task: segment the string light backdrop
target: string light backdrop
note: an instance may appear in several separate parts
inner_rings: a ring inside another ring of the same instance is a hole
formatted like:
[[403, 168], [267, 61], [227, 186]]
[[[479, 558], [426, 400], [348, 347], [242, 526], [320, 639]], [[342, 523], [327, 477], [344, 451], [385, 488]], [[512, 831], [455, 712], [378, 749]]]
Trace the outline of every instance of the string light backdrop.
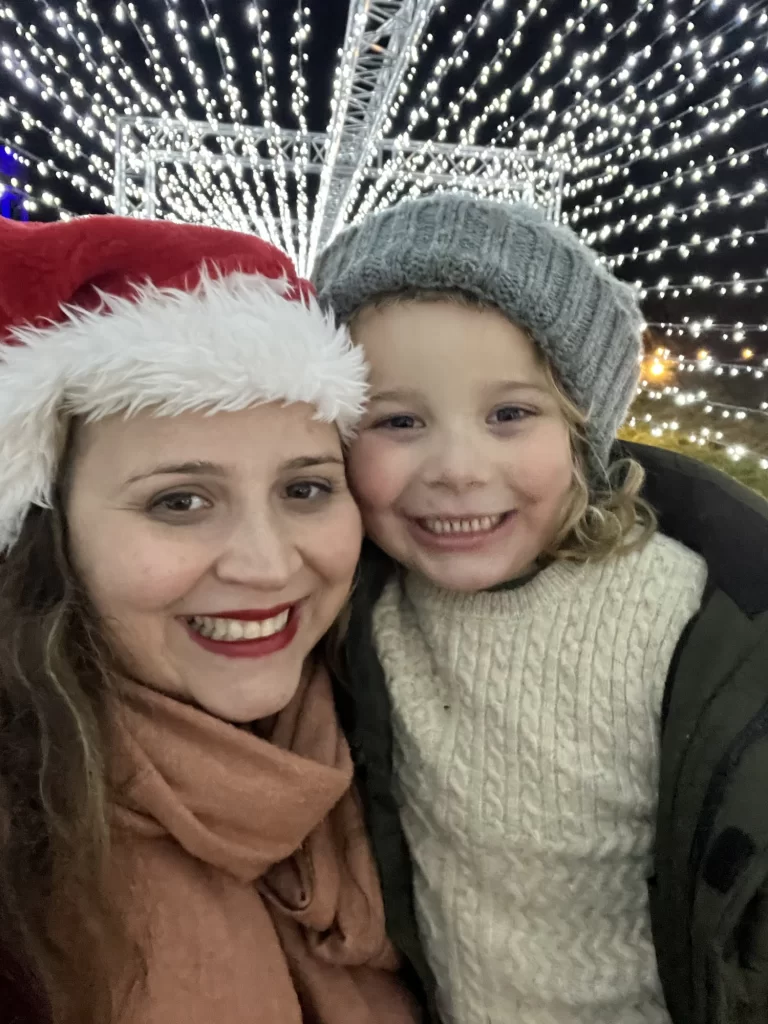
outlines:
[[[342, 183], [343, 203], [330, 231], [412, 193], [451, 186], [457, 158], [469, 147], [498, 147], [564, 170], [561, 214], [623, 279], [638, 282], [658, 353], [650, 360], [640, 404], [671, 402], [682, 413], [733, 421], [695, 438], [716, 441], [768, 470], [765, 414], [768, 342], [768, 0], [436, 0], [415, 5], [423, 16], [399, 51], [370, 39], [371, 24], [353, 24], [370, 60], [390, 60], [392, 74], [380, 108], [369, 112], [360, 148], [365, 166]], [[322, 133], [336, 145], [351, 113], [340, 102], [349, 79], [349, 4], [332, 0], [142, 0], [112, 3], [101, 0], [0, 0], [0, 215], [46, 219], [114, 210], [115, 141], [119, 118], [155, 118], [239, 128], [260, 129], [263, 140], [249, 152], [241, 140], [222, 145], [196, 163], [170, 159], [157, 166], [157, 216], [259, 232], [288, 249], [306, 272], [328, 229], [328, 194], [340, 185], [332, 164], [311, 141]], [[509, 169], [489, 164], [473, 183], [479, 192], [504, 195]], [[678, 394], [653, 379], [656, 363], [664, 374], [674, 369]], [[749, 443], [740, 444], [731, 428], [753, 422]], [[654, 430], [672, 432], [673, 418], [658, 421]]]

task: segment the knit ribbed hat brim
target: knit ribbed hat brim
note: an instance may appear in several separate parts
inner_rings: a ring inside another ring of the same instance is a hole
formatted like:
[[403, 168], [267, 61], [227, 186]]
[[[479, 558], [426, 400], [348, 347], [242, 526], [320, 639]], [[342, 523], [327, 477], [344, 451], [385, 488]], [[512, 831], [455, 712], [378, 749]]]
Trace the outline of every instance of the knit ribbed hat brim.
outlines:
[[455, 192], [406, 201], [373, 216], [339, 235], [319, 257], [313, 278], [321, 298], [330, 301], [340, 319], [346, 321], [359, 309], [382, 295], [404, 291], [460, 289], [496, 306], [512, 321], [528, 329], [551, 362], [570, 398], [589, 418], [587, 435], [596, 467], [606, 465], [612, 443], [635, 393], [639, 374], [643, 320], [635, 290], [612, 275], [570, 229], [551, 223], [541, 211], [525, 203], [501, 203]]

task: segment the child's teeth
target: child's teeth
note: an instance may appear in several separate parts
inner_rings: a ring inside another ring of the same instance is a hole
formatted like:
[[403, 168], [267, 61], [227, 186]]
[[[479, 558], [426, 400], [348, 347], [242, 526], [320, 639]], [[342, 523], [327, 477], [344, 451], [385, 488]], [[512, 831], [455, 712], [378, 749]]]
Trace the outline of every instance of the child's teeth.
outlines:
[[189, 621], [192, 628], [201, 635], [218, 641], [231, 642], [242, 640], [256, 640], [271, 636], [282, 631], [286, 627], [291, 611], [285, 610], [275, 617], [259, 621], [248, 621], [236, 620], [218, 617], [200, 616], [192, 617]]
[[457, 533], [462, 533], [466, 534], [488, 532], [498, 526], [503, 517], [499, 515], [460, 519], [450, 519], [428, 518], [421, 521], [428, 531], [439, 535]]

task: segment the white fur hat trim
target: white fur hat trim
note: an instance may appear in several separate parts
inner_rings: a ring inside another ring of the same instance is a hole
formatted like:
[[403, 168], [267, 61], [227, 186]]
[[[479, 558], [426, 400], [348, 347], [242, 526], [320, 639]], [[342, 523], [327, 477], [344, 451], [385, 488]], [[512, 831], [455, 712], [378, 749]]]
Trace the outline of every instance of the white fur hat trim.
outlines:
[[103, 294], [101, 307], [91, 312], [67, 308], [64, 322], [16, 328], [0, 362], [0, 553], [14, 545], [30, 506], [49, 507], [57, 474], [63, 424], [73, 415], [95, 420], [120, 412], [131, 415], [147, 409], [166, 417], [192, 411], [235, 411], [268, 402], [304, 402], [316, 407], [318, 420], [336, 424], [343, 439], [350, 438], [363, 410], [367, 388], [363, 352], [352, 345], [346, 329], [337, 327], [332, 314], [323, 312], [314, 298], [303, 300], [287, 297], [288, 281], [235, 272], [215, 280], [205, 275], [193, 290], [161, 289], [150, 283], [138, 286], [130, 299]]

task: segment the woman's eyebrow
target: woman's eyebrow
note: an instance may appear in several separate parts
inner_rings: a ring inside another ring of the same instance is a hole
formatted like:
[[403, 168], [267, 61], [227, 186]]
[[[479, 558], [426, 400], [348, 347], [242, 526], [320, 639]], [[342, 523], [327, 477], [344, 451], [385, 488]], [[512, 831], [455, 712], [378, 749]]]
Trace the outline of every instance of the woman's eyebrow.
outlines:
[[284, 463], [284, 468], [289, 470], [311, 468], [331, 464], [343, 466], [345, 465], [343, 458], [337, 454], [329, 453], [316, 456], [301, 456], [290, 460]]
[[131, 484], [158, 475], [198, 475], [203, 474], [221, 476], [226, 475], [225, 467], [212, 462], [195, 460], [189, 462], [161, 464], [146, 472], [132, 476], [126, 483]]
[[[146, 472], [132, 476], [126, 481], [129, 485], [158, 475], [206, 475], [225, 476], [227, 472], [224, 466], [212, 462], [195, 460], [181, 463], [171, 463], [159, 465]], [[287, 461], [283, 468], [290, 470], [310, 468], [324, 465], [333, 464], [344, 466], [344, 461], [339, 455], [332, 453], [325, 453], [315, 456], [301, 456]]]
[[402, 389], [383, 390], [372, 393], [369, 398], [369, 403], [390, 401], [393, 402], [405, 402], [414, 400], [418, 400], [421, 396], [419, 392], [413, 389], [402, 388]]

